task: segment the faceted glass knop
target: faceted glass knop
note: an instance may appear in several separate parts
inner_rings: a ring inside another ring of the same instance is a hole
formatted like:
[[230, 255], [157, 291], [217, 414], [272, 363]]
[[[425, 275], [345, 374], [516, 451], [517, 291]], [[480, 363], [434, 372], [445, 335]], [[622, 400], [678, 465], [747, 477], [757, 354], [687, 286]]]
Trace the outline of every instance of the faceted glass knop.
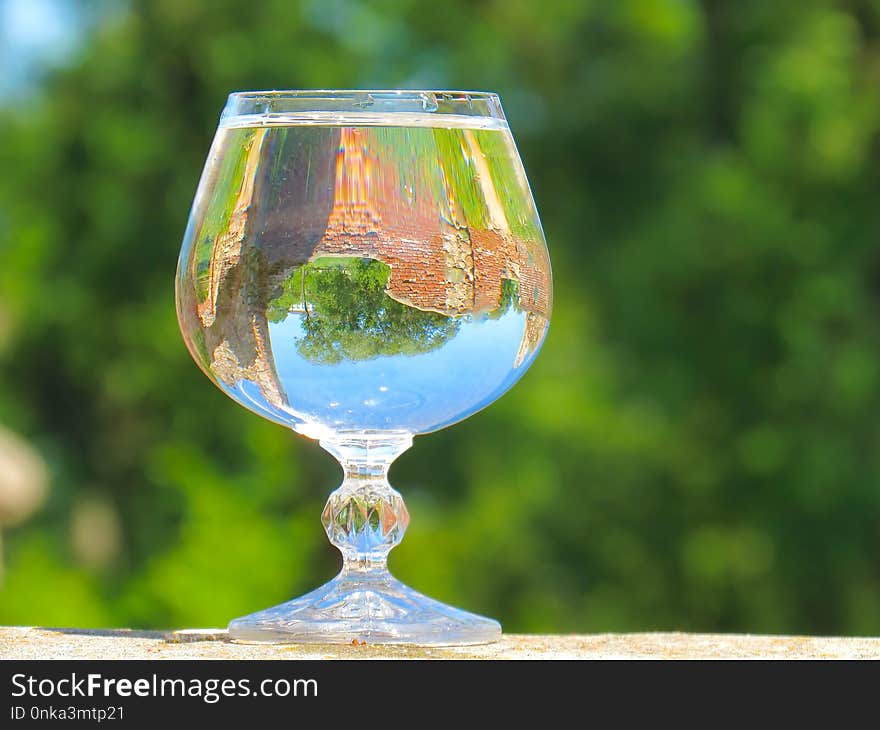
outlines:
[[322, 514], [322, 522], [329, 539], [342, 553], [347, 560], [374, 560], [378, 557], [383, 557], [401, 541], [409, 522], [409, 515], [401, 495], [384, 480], [365, 481], [354, 479], [348, 480], [330, 496]]

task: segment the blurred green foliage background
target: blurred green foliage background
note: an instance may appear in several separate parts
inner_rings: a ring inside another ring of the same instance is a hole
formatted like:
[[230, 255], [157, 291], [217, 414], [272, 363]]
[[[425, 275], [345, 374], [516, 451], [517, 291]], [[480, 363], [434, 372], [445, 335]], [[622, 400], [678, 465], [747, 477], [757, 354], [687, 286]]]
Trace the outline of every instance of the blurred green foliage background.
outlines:
[[26, 519], [5, 518], [0, 623], [140, 627], [212, 626], [303, 593], [333, 575], [339, 561], [318, 524], [323, 501], [341, 479], [335, 461], [313, 444], [244, 410], [213, 388], [189, 358], [176, 326], [172, 280], [190, 202], [226, 95], [231, 90], [277, 88], [486, 88], [500, 92], [530, 177], [554, 261], [556, 309], [543, 353], [521, 383], [491, 408], [450, 429], [422, 438], [392, 469], [392, 481], [406, 496], [413, 524], [390, 564], [399, 577], [433, 596], [500, 619], [508, 631], [705, 630], [880, 634], [880, 2], [800, 0], [445, 0], [142, 0], [96, 3], [54, 3], [88, 21], [71, 53], [0, 98], [0, 426], [19, 436], [0, 458], [0, 473], [31, 448], [49, 476], [46, 501]]

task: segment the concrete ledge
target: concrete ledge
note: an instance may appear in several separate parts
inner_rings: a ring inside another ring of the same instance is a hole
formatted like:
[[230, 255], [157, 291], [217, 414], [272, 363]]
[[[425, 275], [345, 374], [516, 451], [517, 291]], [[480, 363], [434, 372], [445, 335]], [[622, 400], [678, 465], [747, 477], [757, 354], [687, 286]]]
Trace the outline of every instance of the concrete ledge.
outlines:
[[880, 659], [880, 638], [857, 638], [665, 633], [577, 635], [506, 635], [499, 643], [472, 647], [417, 648], [370, 645], [241, 645], [227, 642], [225, 630], [189, 630], [170, 632], [126, 630], [57, 629], [29, 627], [0, 627], [0, 659], [344, 659], [724, 659], [747, 658], [788, 659]]

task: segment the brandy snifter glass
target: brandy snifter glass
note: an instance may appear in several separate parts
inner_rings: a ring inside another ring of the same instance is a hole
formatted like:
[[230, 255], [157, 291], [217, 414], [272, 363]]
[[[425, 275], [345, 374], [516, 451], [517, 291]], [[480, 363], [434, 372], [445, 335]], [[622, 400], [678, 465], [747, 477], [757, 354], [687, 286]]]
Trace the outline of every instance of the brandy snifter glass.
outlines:
[[401, 540], [410, 520], [403, 499], [387, 482], [388, 467], [418, 436], [454, 424], [495, 401], [519, 379], [534, 360], [548, 329], [552, 295], [550, 262], [537, 211], [497, 94], [455, 91], [274, 91], [232, 93], [227, 100], [195, 197], [180, 256], [176, 281], [177, 310], [182, 334], [195, 361], [219, 388], [245, 408], [319, 442], [342, 466], [345, 480], [330, 496], [321, 518], [328, 537], [344, 556], [340, 575], [305, 596], [230, 622], [230, 639], [248, 642], [471, 644], [499, 639], [499, 622], [442, 604], [402, 584], [387, 571], [387, 555]]

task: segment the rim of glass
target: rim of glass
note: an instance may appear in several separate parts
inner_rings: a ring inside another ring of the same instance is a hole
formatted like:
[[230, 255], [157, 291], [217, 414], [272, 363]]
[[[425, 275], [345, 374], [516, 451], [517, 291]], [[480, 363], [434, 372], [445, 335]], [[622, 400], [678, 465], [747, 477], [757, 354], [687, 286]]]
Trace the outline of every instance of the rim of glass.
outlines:
[[438, 95], [450, 95], [463, 97], [467, 96], [473, 99], [484, 98], [499, 99], [498, 92], [457, 89], [272, 89], [270, 90], [243, 90], [230, 92], [229, 97], [296, 97], [325, 96], [330, 98], [348, 95], [360, 95], [367, 94], [384, 95], [413, 96], [433, 94]]
[[334, 114], [382, 115], [395, 114], [470, 117], [506, 122], [499, 95], [490, 91], [399, 89], [300, 89], [278, 90], [237, 90], [230, 93], [222, 117], [225, 121], [243, 118], [269, 118], [287, 115]]

